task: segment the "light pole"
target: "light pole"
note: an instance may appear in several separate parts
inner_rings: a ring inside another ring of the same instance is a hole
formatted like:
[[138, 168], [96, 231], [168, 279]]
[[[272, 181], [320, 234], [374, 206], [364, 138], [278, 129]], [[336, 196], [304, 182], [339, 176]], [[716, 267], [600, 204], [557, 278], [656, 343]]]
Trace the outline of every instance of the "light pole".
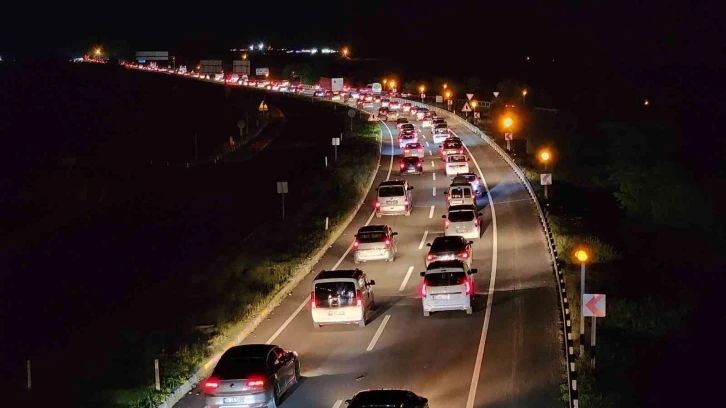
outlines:
[[[544, 164], [544, 170], [545, 174], [547, 174], [548, 168], [548, 162], [550, 158], [550, 153], [546, 150], [545, 150], [540, 153], [540, 158]], [[544, 194], [546, 201], [548, 198], [548, 186], [546, 183], [544, 186]]]
[[[511, 151], [511, 147], [510, 142], [512, 134], [511, 132], [510, 132], [506, 132], [510, 130], [514, 123], [513, 119], [508, 116], [503, 119], [503, 123], [505, 130], [505, 137], [507, 144], [507, 151]], [[508, 138], [507, 133], [510, 135]]]
[[526, 96], [528, 92], [526, 89], [522, 91], [523, 103], [524, 106], [526, 103]]
[[476, 100], [472, 100], [471, 103], [471, 108], [473, 112], [472, 124], [473, 123], [475, 123], [476, 119], [476, 109], [478, 105], [478, 103]]
[[[580, 262], [581, 266], [581, 277], [580, 282], [581, 294], [580, 299], [582, 299], [585, 292], [585, 278], [586, 268], [585, 264], [589, 258], [587, 251], [580, 249], [575, 252], [575, 258]], [[582, 310], [584, 306], [581, 303], [580, 324], [580, 355], [584, 357], [584, 336], [585, 320], [583, 316], [584, 314]]]
[[426, 86], [421, 85], [419, 88], [421, 98], [421, 102], [423, 105], [424, 101], [425, 95], [424, 93], [426, 88], [424, 87]]
[[450, 110], [450, 108], [452, 104], [450, 103], [452, 94], [451, 92], [447, 90], [445, 93], [446, 100], [447, 106], [447, 110], [451, 111]]

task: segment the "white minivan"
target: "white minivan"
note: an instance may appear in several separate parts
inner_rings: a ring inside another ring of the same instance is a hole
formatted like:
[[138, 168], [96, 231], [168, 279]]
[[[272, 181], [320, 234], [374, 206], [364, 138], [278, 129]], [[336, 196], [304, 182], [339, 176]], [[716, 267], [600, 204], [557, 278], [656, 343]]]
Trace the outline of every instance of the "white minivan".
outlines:
[[476, 194], [472, 186], [466, 178], [460, 176], [456, 176], [453, 181], [448, 190], [444, 192], [447, 200], [447, 207], [458, 205], [476, 205]]
[[335, 324], [357, 324], [363, 328], [366, 324], [367, 318], [375, 304], [373, 287], [375, 283], [374, 279], [369, 281], [364, 272], [359, 269], [349, 270], [321, 271], [312, 282], [311, 303], [313, 325], [316, 329], [324, 325]]
[[470, 269], [468, 265], [460, 261], [442, 261], [431, 263], [425, 272], [419, 273], [424, 279], [421, 287], [422, 303], [424, 316], [429, 316], [431, 312], [458, 310], [464, 311], [468, 314], [472, 314], [472, 299], [474, 292], [473, 283], [470, 275], [477, 273], [477, 269]]

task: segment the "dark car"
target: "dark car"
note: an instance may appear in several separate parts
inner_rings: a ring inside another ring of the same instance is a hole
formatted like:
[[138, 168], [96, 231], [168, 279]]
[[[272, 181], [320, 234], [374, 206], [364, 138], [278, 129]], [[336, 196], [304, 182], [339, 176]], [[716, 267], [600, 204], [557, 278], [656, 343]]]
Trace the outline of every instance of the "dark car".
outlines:
[[381, 389], [377, 390], [367, 390], [358, 392], [352, 399], [345, 401], [349, 408], [378, 408], [382, 407], [403, 408], [429, 408], [428, 399], [417, 395], [411, 391], [405, 390]]
[[433, 242], [427, 244], [430, 248], [425, 260], [426, 268], [432, 263], [439, 261], [450, 261], [457, 260], [466, 263], [470, 266], [473, 258], [473, 250], [472, 246], [473, 242], [460, 236], [445, 236], [435, 238]]
[[408, 174], [412, 174], [421, 175], [423, 172], [423, 160], [418, 157], [406, 157], [401, 160], [400, 165], [400, 175]]
[[300, 381], [300, 365], [296, 351], [286, 351], [277, 345], [255, 344], [232, 347], [224, 353], [215, 367], [211, 375], [203, 384], [207, 406], [217, 407], [222, 406], [252, 405], [257, 406], [279, 405], [281, 397]]

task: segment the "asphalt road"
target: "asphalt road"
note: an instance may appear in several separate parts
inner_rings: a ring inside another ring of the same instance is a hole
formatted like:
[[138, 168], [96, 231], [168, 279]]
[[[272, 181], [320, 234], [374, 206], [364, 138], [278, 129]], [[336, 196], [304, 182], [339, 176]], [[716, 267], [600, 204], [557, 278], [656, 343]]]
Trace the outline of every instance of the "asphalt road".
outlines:
[[[548, 260], [546, 243], [535, 209], [522, 185], [505, 161], [484, 142], [460, 125], [452, 125], [453, 132], [463, 139], [473, 159], [470, 164], [485, 181], [488, 191], [479, 201], [485, 229], [481, 239], [475, 241], [473, 266], [480, 272], [473, 276], [476, 295], [473, 315], [457, 312], [442, 312], [423, 317], [419, 291], [427, 248], [425, 244], [443, 233], [441, 216], [446, 210], [443, 193], [449, 182], [428, 129], [423, 133], [427, 142], [424, 174], [405, 176], [414, 187], [414, 209], [411, 216], [373, 217], [374, 193], [369, 193], [365, 204], [342, 236], [328, 251], [314, 270], [244, 343], [273, 343], [298, 352], [302, 367], [303, 380], [283, 400], [282, 407], [339, 407], [358, 390], [372, 388], [407, 388], [430, 399], [430, 407], [554, 407], [563, 405], [559, 400], [559, 385], [564, 375], [556, 284]], [[311, 321], [309, 299], [311, 281], [318, 271], [326, 269], [351, 269], [359, 266], [371, 279], [375, 279], [376, 317], [364, 329], [353, 326], [328, 326], [314, 331]], [[354, 265], [351, 251], [353, 236], [360, 227], [369, 224], [388, 223], [399, 233], [399, 253], [394, 263], [376, 262]], [[389, 178], [398, 178], [397, 163], [402, 151], [391, 144], [396, 136], [395, 125], [381, 123], [383, 135], [382, 158], [375, 185]], [[174, 406], [181, 408], [202, 408], [205, 397], [196, 390]]]

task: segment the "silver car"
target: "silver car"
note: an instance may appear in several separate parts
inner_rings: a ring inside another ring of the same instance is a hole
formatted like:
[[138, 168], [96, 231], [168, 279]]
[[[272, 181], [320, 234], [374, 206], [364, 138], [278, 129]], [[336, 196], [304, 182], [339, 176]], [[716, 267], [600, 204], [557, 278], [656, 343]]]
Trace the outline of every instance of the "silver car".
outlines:
[[300, 365], [297, 353], [293, 351], [287, 351], [276, 345], [256, 344], [235, 346], [225, 352], [215, 367], [211, 375], [203, 384], [207, 407], [224, 408], [260, 407], [275, 408], [279, 405], [281, 397], [296, 384], [300, 381]]
[[473, 313], [471, 301], [474, 293], [473, 283], [469, 275], [477, 273], [477, 269], [470, 269], [468, 265], [459, 261], [447, 261], [443, 262], [434, 262], [430, 264], [426, 271], [419, 274], [425, 278], [421, 288], [423, 316], [429, 316], [431, 312], [458, 310], [466, 311], [467, 315]]
[[360, 228], [355, 236], [355, 240], [353, 246], [355, 264], [362, 262], [378, 260], [384, 260], [390, 262], [394, 262], [397, 252], [397, 237], [398, 233], [393, 231], [391, 227], [387, 225], [371, 225]]
[[376, 217], [380, 218], [383, 215], [401, 215], [410, 216], [412, 209], [412, 200], [413, 196], [411, 190], [413, 190], [413, 186], [410, 186], [406, 180], [389, 180], [381, 183], [377, 189], [377, 199], [374, 204]]
[[473, 242], [466, 239], [461, 236], [441, 236], [435, 238], [433, 242], [426, 244], [430, 249], [425, 259], [425, 264], [427, 268], [431, 263], [439, 261], [447, 261], [458, 260], [465, 263], [471, 267], [473, 256]]
[[477, 207], [468, 205], [449, 206], [448, 215], [441, 215], [444, 220], [444, 226], [445, 236], [461, 236], [468, 239], [480, 239], [481, 231], [480, 218], [482, 214], [477, 212]]

